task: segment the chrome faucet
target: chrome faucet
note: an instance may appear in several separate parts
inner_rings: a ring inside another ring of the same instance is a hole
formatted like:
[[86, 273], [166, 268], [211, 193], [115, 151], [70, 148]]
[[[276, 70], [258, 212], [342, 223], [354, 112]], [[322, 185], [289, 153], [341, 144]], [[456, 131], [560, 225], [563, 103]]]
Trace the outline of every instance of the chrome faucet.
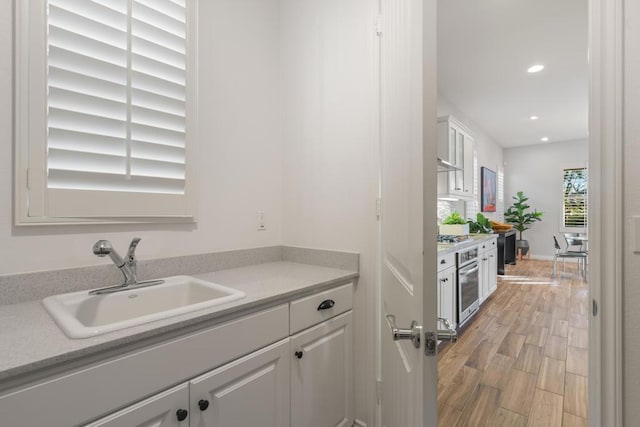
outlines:
[[114, 263], [120, 270], [124, 277], [122, 287], [125, 287], [137, 284], [137, 261], [135, 255], [136, 248], [141, 239], [142, 238], [136, 237], [130, 243], [125, 259], [122, 258], [116, 251], [108, 240], [100, 240], [95, 243], [93, 247], [93, 253], [99, 257], [109, 256]]

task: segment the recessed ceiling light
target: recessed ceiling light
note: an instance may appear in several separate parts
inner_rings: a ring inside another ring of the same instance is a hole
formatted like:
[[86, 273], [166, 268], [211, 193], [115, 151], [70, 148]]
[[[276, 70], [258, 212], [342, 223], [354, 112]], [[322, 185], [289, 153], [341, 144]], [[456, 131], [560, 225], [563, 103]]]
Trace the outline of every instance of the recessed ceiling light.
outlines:
[[539, 116], [532, 115], [531, 117], [530, 115], [530, 119], [533, 120], [538, 120], [539, 118]]
[[547, 137], [542, 137], [541, 140], [543, 142], [548, 142], [549, 140], [549, 138]]
[[545, 66], [537, 64], [539, 65], [534, 65], [528, 68], [528, 73], [536, 73], [545, 68], [543, 67]]

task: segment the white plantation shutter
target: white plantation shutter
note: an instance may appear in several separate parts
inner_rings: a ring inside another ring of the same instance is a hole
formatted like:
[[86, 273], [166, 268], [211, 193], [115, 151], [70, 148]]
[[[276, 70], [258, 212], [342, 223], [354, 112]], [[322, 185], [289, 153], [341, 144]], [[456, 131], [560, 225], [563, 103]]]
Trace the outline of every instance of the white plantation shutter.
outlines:
[[97, 1], [49, 0], [48, 25], [48, 188], [57, 189], [113, 191], [171, 194], [183, 194], [185, 187], [186, 17], [185, 6], [169, 0], [111, 0]]
[[588, 177], [586, 168], [574, 168], [570, 169], [564, 169], [563, 176], [563, 228], [570, 228], [587, 229], [588, 207], [587, 203], [588, 199]]
[[[28, 140], [28, 149], [20, 148], [18, 157], [26, 158], [26, 178], [19, 174], [18, 181], [25, 181], [28, 196], [20, 196], [18, 214], [29, 223], [29, 218], [122, 218], [191, 217], [192, 209], [188, 200], [187, 141], [191, 144], [196, 137], [187, 125], [195, 121], [195, 47], [196, 0], [42, 0], [42, 8], [35, 2], [18, 2], [18, 70], [27, 69], [25, 73], [17, 72], [20, 98], [17, 103], [18, 136]], [[41, 64], [39, 51], [45, 53], [46, 61]], [[42, 90], [38, 74], [45, 76]], [[36, 128], [44, 122], [44, 133]]]

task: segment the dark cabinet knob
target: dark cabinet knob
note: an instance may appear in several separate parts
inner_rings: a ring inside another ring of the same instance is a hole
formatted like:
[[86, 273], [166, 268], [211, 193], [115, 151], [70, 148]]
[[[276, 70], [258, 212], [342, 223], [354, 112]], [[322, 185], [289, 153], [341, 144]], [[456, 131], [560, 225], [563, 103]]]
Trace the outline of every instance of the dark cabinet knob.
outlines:
[[303, 356], [303, 351], [299, 350], [294, 353], [295, 357], [298, 357], [296, 358], [301, 359]]
[[319, 305], [317, 309], [318, 311], [325, 310], [332, 308], [335, 304], [335, 301], [330, 299], [326, 299], [328, 300], [325, 300]]
[[184, 409], [178, 409], [176, 413], [177, 419], [180, 422], [184, 421], [187, 417], [188, 415], [188, 411]]
[[201, 399], [203, 400], [199, 400], [198, 404], [199, 408], [201, 411], [205, 411], [209, 406], [209, 401], [207, 400]]

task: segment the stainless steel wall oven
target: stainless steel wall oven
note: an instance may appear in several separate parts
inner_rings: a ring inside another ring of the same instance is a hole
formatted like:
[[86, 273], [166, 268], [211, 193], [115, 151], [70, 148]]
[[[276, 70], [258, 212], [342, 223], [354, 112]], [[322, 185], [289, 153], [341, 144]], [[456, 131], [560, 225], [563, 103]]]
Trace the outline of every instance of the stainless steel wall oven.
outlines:
[[475, 247], [458, 252], [457, 257], [458, 307], [458, 326], [462, 326], [479, 308], [479, 277], [478, 248]]

